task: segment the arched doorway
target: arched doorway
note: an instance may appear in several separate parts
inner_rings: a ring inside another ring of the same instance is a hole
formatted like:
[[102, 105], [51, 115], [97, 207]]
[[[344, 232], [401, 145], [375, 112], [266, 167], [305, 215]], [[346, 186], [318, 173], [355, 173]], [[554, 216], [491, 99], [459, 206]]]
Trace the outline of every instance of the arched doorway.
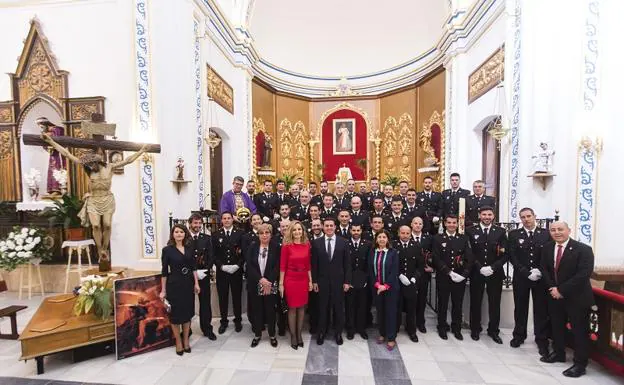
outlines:
[[500, 186], [500, 151], [497, 140], [487, 132], [497, 117], [495, 116], [491, 116], [483, 120], [481, 129], [482, 135], [482, 179], [485, 184], [486, 194], [496, 198], [496, 215], [498, 215]]
[[210, 146], [210, 189], [210, 207], [214, 210], [218, 210], [220, 201], [224, 190], [223, 179], [223, 150], [222, 137], [217, 133], [211, 130], [211, 143], [217, 143], [216, 146]]

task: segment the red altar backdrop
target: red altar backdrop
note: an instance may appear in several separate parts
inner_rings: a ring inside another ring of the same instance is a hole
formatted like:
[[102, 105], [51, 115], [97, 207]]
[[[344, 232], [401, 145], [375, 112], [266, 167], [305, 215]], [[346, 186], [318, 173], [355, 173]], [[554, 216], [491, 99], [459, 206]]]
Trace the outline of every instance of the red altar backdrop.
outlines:
[[[339, 169], [343, 164], [350, 168], [353, 178], [357, 180], [364, 180], [366, 177], [365, 173], [357, 167], [356, 160], [362, 158], [367, 159], [367, 138], [368, 138], [366, 121], [361, 115], [354, 111], [346, 109], [342, 109], [334, 112], [325, 119], [322, 126], [322, 161], [326, 166], [324, 174], [324, 178], [329, 181], [334, 181]], [[355, 154], [344, 154], [334, 155], [334, 131], [333, 123], [334, 119], [355, 119]]]

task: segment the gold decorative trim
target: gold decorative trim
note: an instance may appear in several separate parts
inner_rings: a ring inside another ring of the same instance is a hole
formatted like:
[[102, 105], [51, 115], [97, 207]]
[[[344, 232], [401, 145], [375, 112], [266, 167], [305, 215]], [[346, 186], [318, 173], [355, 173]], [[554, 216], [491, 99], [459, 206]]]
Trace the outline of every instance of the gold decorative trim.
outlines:
[[[445, 148], [446, 144], [445, 139], [445, 113], [444, 109], [441, 114], [436, 110], [434, 110], [428, 121], [423, 124], [419, 137], [420, 146], [423, 150], [425, 158], [423, 160], [425, 169], [428, 168], [438, 168], [438, 171], [423, 171], [426, 173], [432, 173], [432, 177], [434, 180], [434, 190], [441, 190], [445, 180]], [[437, 124], [440, 128], [440, 159], [435, 158], [435, 151], [431, 142], [432, 138], [432, 127]]]
[[409, 113], [405, 113], [400, 116], [398, 122], [395, 117], [390, 116], [386, 119], [382, 133], [383, 137], [383, 157], [385, 161], [384, 168], [385, 174], [389, 175], [396, 176], [401, 180], [411, 181], [413, 177], [411, 164], [414, 163], [412, 159], [413, 137], [414, 126], [412, 117]]
[[9, 130], [4, 130], [0, 131], [0, 161], [11, 159], [13, 154], [12, 153], [13, 142], [12, 135], [12, 130], [8, 129]]
[[252, 177], [255, 181], [259, 181], [258, 172], [259, 168], [257, 164], [256, 135], [261, 131], [266, 135], [268, 135], [264, 122], [261, 118], [253, 118], [252, 129], [252, 155], [251, 166], [250, 170], [252, 170]]
[[13, 107], [11, 106], [0, 106], [0, 123], [13, 123], [14, 119], [13, 114]]
[[207, 78], [208, 82], [207, 93], [208, 97], [212, 99], [223, 108], [232, 114], [234, 114], [233, 88], [211, 67], [207, 64]]
[[502, 46], [489, 57], [473, 72], [469, 76], [468, 98], [470, 103], [476, 100], [504, 80], [504, 67], [505, 53], [504, 46]]

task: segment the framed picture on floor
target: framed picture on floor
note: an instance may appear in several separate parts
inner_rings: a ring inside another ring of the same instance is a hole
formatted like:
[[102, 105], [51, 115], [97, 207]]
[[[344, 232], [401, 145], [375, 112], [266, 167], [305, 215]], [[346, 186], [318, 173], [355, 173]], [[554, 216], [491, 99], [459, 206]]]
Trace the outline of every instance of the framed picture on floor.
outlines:
[[356, 129], [355, 119], [333, 119], [333, 155], [350, 155], [356, 153], [355, 141]]
[[116, 280], [114, 284], [115, 320], [115, 338], [117, 359], [123, 359], [173, 345], [174, 344], [172, 330], [165, 304], [159, 297], [161, 290], [161, 274], [150, 275]]

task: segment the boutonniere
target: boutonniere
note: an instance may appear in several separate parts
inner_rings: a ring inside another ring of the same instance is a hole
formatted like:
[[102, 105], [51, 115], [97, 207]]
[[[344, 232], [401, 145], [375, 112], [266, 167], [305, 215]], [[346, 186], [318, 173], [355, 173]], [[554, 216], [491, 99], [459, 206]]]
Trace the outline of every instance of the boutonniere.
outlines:
[[223, 238], [219, 238], [219, 242], [222, 243], [223, 242]]
[[266, 200], [263, 200], [262, 203], [265, 204], [266, 204]]
[[478, 233], [477, 235], [476, 233], [474, 236], [475, 239], [478, 239], [479, 237]]
[[426, 199], [423, 197], [422, 196], [420, 200], [423, 201]]
[[446, 199], [450, 199], [450, 196], [447, 196]]
[[445, 242], [440, 245], [444, 248], [445, 248], [447, 244], [446, 242]]
[[520, 245], [523, 244], [525, 240], [521, 238], [517, 240], [519, 241], [518, 242]]

